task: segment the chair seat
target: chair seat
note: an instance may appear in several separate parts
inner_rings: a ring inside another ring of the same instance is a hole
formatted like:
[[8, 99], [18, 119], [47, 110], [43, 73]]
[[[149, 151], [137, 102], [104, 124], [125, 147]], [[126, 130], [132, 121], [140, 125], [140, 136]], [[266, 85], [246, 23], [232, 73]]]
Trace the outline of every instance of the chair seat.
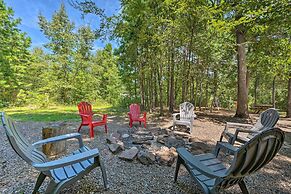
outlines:
[[[94, 158], [90, 158], [92, 159], [85, 160], [81, 162], [71, 165], [66, 166], [59, 168], [51, 170], [51, 172], [52, 176], [56, 183], [72, 178], [76, 176], [80, 173], [84, 171], [93, 164], [94, 164]], [[90, 149], [86, 147], [83, 147], [87, 150], [82, 150], [80, 149], [73, 152], [73, 155], [78, 154], [79, 154], [88, 150]]]
[[98, 126], [105, 125], [107, 123], [104, 121], [95, 121], [91, 123], [94, 125], [92, 126]]
[[175, 124], [182, 125], [191, 125], [191, 121], [189, 120], [177, 120], [176, 119]]
[[194, 159], [198, 160], [203, 164], [208, 167], [211, 171], [220, 173], [224, 174], [227, 170], [225, 166], [223, 164], [219, 159], [217, 159], [215, 155], [211, 153], [206, 154], [194, 155], [189, 155], [189, 151], [188, 153], [185, 149], [178, 149], [178, 152], [180, 156], [184, 159], [186, 168], [187, 168], [194, 178], [201, 184], [205, 185], [209, 188], [213, 187], [215, 183], [216, 178], [211, 178], [206, 175], [203, 174], [198, 171], [196, 167], [188, 162], [186, 161], [191, 161], [191, 158]]
[[143, 118], [134, 118], [131, 120], [139, 122], [144, 122], [145, 120], [145, 118], [141, 117]]

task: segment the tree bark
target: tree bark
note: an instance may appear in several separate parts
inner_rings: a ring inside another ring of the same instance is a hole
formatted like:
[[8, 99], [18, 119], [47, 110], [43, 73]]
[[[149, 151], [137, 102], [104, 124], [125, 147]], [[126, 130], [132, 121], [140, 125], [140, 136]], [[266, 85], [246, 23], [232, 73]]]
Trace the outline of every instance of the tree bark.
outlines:
[[249, 117], [248, 112], [248, 99], [247, 80], [247, 71], [246, 60], [245, 41], [245, 34], [241, 29], [241, 27], [237, 27], [236, 32], [237, 53], [238, 76], [238, 82], [237, 101], [237, 108], [235, 116], [238, 117], [244, 118], [248, 118]]
[[163, 114], [163, 85], [161, 77], [162, 79], [163, 70], [162, 72], [163, 68], [162, 64], [159, 65], [159, 70], [157, 71], [158, 75], [159, 92], [160, 102], [159, 101], [160, 108], [160, 116], [164, 115]]
[[200, 83], [200, 87], [199, 100], [199, 111], [203, 110], [202, 109], [202, 104], [203, 90], [202, 86], [204, 86], [202, 84], [203, 80], [201, 77]]
[[258, 91], [259, 79], [257, 74], [256, 76], [254, 90], [254, 103], [256, 106], [257, 102], [257, 95]]
[[276, 77], [274, 77], [272, 85], [272, 104], [273, 108], [275, 108], [276, 100], [275, 98], [276, 94], [275, 81]]
[[169, 112], [172, 113], [173, 113], [174, 109], [174, 51], [172, 48], [171, 59], [170, 75], [170, 86], [169, 91], [170, 89], [169, 94]]
[[287, 111], [287, 116], [285, 117], [290, 118], [291, 118], [291, 78], [289, 78], [288, 85], [288, 96]]

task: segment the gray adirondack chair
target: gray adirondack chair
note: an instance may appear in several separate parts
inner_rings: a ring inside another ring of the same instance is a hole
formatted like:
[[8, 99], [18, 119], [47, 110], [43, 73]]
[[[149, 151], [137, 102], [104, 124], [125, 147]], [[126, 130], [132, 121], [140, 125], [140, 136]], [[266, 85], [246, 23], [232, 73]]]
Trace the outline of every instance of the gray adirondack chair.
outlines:
[[[254, 135], [264, 130], [269, 129], [274, 127], [279, 119], [279, 115], [278, 111], [272, 108], [261, 113], [258, 120], [255, 125], [246, 124], [238, 123], [233, 123], [227, 122], [224, 130], [221, 135], [220, 140], [222, 142], [223, 138], [227, 139], [229, 143], [234, 144], [235, 142], [244, 143], [245, 143], [255, 136]], [[234, 133], [230, 132], [230, 127], [236, 127], [236, 129]], [[239, 133], [247, 133], [247, 137], [240, 136], [239, 137]], [[249, 129], [244, 129], [247, 128]]]
[[[173, 129], [175, 129], [175, 126], [178, 125], [182, 125], [186, 126], [190, 128], [190, 133], [192, 133], [194, 118], [196, 118], [196, 114], [194, 112], [194, 108], [193, 104], [192, 104], [188, 102], [183, 102], [185, 103], [180, 104], [179, 109], [180, 107], [180, 113], [177, 113], [173, 114]], [[179, 116], [180, 116], [180, 119], [176, 118]]]
[[[214, 153], [195, 155], [193, 155], [184, 148], [177, 148], [178, 156], [174, 180], [176, 182], [179, 169], [181, 164], [183, 164], [191, 175], [192, 177], [205, 193], [214, 193], [229, 188], [237, 183], [244, 194], [248, 194], [248, 191], [244, 181], [245, 177], [256, 172], [272, 160], [282, 146], [284, 139], [284, 132], [278, 128], [266, 130], [258, 134], [253, 138], [241, 147], [239, 148], [233, 146], [227, 142], [217, 142], [217, 144]], [[220, 150], [225, 150], [227, 153], [232, 152], [234, 155], [233, 159], [229, 167], [226, 167], [222, 162], [218, 156]]]
[[[37, 179], [35, 187], [33, 193], [36, 193], [46, 177], [50, 177], [50, 182], [46, 190], [46, 193], [51, 193], [55, 194], [60, 192], [63, 188], [76, 181], [95, 168], [100, 166], [103, 178], [103, 182], [106, 189], [107, 189], [107, 181], [106, 172], [102, 162], [100, 156], [98, 149], [93, 149], [91, 150], [87, 147], [83, 145], [82, 137], [79, 133], [75, 133], [67, 134], [42, 140], [37, 142], [33, 144], [29, 144], [19, 131], [16, 129], [15, 124], [12, 119], [5, 115], [5, 113], [1, 113], [1, 119], [9, 141], [12, 147], [19, 156], [29, 164], [36, 168], [40, 173]], [[67, 140], [72, 138], [78, 139], [79, 143], [79, 149], [73, 152], [72, 155], [52, 161], [48, 161], [45, 155], [40, 151], [36, 149], [36, 146], [59, 141]]]

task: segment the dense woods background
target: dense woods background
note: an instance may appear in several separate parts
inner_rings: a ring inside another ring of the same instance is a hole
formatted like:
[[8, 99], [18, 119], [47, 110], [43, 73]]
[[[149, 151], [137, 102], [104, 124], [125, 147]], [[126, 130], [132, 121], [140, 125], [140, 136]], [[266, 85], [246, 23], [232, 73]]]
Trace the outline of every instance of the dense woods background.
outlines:
[[[118, 15], [107, 17], [102, 10], [95, 5], [94, 1], [69, 1], [72, 6], [86, 14], [90, 13], [100, 16], [101, 25], [98, 29], [94, 29], [88, 25], [77, 28], [67, 15], [66, 10], [63, 4], [53, 15], [51, 21], [39, 14], [39, 27], [49, 41], [43, 48], [30, 48], [30, 38], [18, 29], [20, 20], [13, 17], [13, 10], [5, 5], [4, 1], [0, 0], [0, 107], [29, 105], [34, 104], [41, 106], [47, 106], [52, 103], [65, 104], [75, 104], [82, 100], [93, 101], [102, 101], [115, 105], [127, 105], [132, 102], [138, 102], [147, 110], [157, 109], [162, 115], [165, 109], [172, 112], [175, 107], [184, 101], [190, 101], [198, 108], [207, 107], [211, 110], [214, 103], [226, 108], [236, 108], [236, 115], [242, 117], [248, 117], [248, 108], [254, 104], [271, 104], [283, 111], [287, 111], [287, 116], [291, 117], [291, 107], [290, 10], [290, 6], [287, 0], [240, 1], [236, 0], [228, 1], [178, 0], [121, 0], [121, 7]], [[108, 40], [113, 39], [119, 43], [115, 49], [108, 43], [105, 48], [93, 52], [93, 44], [95, 40], [101, 38]]]

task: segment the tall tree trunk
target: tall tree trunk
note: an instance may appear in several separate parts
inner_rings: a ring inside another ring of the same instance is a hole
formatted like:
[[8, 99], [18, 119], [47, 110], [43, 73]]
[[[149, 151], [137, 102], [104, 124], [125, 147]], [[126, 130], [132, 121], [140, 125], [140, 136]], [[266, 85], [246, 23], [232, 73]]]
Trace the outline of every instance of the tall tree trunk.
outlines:
[[143, 68], [142, 66], [144, 65], [141, 65], [140, 74], [140, 88], [141, 102], [141, 106], [143, 110], [145, 107], [145, 98], [144, 83], [144, 79]]
[[236, 32], [237, 53], [238, 76], [238, 82], [237, 101], [237, 108], [235, 116], [238, 117], [244, 118], [248, 118], [249, 117], [248, 112], [248, 99], [247, 80], [247, 71], [246, 60], [245, 41], [245, 34], [241, 29], [241, 27], [237, 27]]
[[171, 64], [170, 66], [171, 63], [170, 56], [168, 61], [167, 68], [167, 107], [169, 107], [170, 101], [170, 76]]
[[198, 99], [197, 100], [198, 96], [197, 93], [198, 95], [198, 84], [199, 86], [198, 81], [198, 77], [196, 77], [196, 87], [194, 97], [195, 101], [194, 102], [194, 110], [196, 110]]
[[157, 70], [159, 89], [160, 103], [159, 102], [160, 107], [160, 111], [158, 112], [160, 112], [160, 116], [164, 115], [163, 114], [163, 86], [162, 81], [163, 67], [161, 63], [159, 66], [159, 70]]
[[173, 113], [174, 109], [174, 50], [172, 49], [171, 57], [171, 61], [170, 76], [170, 86], [169, 90], [170, 88], [169, 95], [169, 112], [172, 113]]
[[[136, 100], [137, 98], [137, 77], [135, 77], [134, 82], [134, 96]], [[135, 69], [135, 75], [137, 75], [137, 67], [133, 68]]]
[[194, 78], [195, 77], [191, 76], [191, 81], [189, 85], [190, 85], [190, 101], [193, 105], [194, 103], [194, 90], [195, 92], [194, 83]]
[[217, 95], [218, 81], [218, 75], [216, 70], [214, 70], [214, 75], [213, 86], [214, 84], [213, 91], [213, 99], [210, 106], [210, 112], [212, 112], [213, 106], [215, 103], [217, 106], [216, 101]]
[[257, 74], [256, 75], [256, 76], [254, 88], [254, 102], [255, 106], [257, 103], [257, 99], [258, 95], [257, 96], [258, 92], [259, 78]]
[[275, 81], [276, 77], [273, 78], [272, 89], [272, 104], [273, 108], [275, 108], [276, 100], [275, 98], [276, 94]]
[[203, 90], [202, 86], [204, 86], [202, 84], [203, 80], [201, 77], [200, 83], [200, 87], [199, 100], [199, 111], [203, 110], [202, 109], [202, 104]]
[[291, 118], [291, 78], [289, 78], [288, 85], [288, 98], [287, 102], [288, 100], [287, 107], [287, 116], [285, 117], [290, 118]]
[[158, 90], [157, 86], [159, 83], [159, 77], [158, 73], [155, 73], [154, 83], [155, 81], [154, 88], [154, 100], [155, 104], [154, 102], [154, 107], [157, 107], [158, 105]]
[[[208, 90], [209, 84], [208, 79], [206, 79], [206, 84], [205, 88], [206, 92], [205, 99], [205, 107], [208, 108], [209, 94]], [[207, 73], [206, 75], [208, 76]]]

